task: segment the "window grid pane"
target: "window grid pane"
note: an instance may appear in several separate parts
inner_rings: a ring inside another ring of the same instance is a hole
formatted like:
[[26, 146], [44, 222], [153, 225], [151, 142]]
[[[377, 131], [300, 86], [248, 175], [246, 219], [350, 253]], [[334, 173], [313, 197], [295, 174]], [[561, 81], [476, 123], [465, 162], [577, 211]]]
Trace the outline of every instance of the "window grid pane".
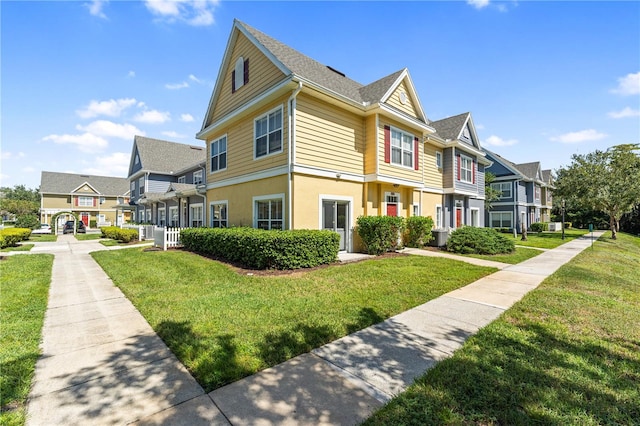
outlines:
[[414, 155], [414, 136], [392, 128], [391, 133], [391, 163], [408, 167], [413, 167]]

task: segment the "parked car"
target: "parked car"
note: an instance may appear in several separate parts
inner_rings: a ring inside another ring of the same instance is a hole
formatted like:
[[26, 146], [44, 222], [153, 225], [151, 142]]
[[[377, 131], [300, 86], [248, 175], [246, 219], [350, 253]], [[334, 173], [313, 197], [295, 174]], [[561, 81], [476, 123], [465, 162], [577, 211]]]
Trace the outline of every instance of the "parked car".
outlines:
[[[63, 234], [74, 233], [74, 221], [70, 220], [65, 223], [63, 230]], [[86, 227], [83, 221], [77, 221], [77, 227], [76, 232], [79, 233], [86, 233]]]
[[49, 224], [43, 223], [42, 223], [40, 227], [41, 228], [39, 228], [32, 230], [32, 234], [51, 234], [52, 232], [51, 226]]

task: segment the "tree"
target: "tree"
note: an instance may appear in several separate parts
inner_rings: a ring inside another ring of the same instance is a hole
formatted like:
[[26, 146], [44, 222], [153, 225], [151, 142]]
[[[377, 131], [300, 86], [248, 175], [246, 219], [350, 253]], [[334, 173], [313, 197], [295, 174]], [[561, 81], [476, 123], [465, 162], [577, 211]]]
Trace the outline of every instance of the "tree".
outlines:
[[5, 187], [0, 188], [0, 210], [18, 216], [29, 214], [37, 214], [40, 207], [40, 194], [38, 189], [29, 189], [22, 185], [17, 185], [13, 188]]
[[605, 151], [597, 150], [591, 153], [583, 155], [573, 154], [571, 166], [559, 170], [554, 193], [555, 199], [564, 198], [569, 206], [579, 208], [589, 208], [606, 213], [609, 217], [609, 224], [612, 234], [612, 239], [616, 239], [619, 226], [619, 221], [622, 215], [631, 211], [640, 198], [640, 144], [625, 144], [611, 147]]
[[489, 210], [492, 208], [492, 203], [499, 200], [502, 194], [502, 192], [491, 187], [491, 183], [495, 181], [495, 175], [490, 172], [485, 172], [485, 200], [484, 204], [486, 209]]

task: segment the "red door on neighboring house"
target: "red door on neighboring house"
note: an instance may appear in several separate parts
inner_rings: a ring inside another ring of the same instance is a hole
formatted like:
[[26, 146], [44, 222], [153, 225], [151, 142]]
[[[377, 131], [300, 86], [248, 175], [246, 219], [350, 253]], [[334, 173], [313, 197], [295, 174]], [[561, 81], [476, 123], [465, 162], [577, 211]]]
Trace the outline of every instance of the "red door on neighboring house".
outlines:
[[387, 203], [387, 208], [386, 215], [389, 216], [397, 216], [398, 214], [398, 209], [397, 204], [393, 203]]
[[460, 228], [463, 224], [462, 217], [462, 208], [457, 207], [455, 210], [456, 210], [456, 228]]
[[81, 213], [81, 220], [85, 225], [87, 228], [89, 225], [89, 214], [87, 213]]

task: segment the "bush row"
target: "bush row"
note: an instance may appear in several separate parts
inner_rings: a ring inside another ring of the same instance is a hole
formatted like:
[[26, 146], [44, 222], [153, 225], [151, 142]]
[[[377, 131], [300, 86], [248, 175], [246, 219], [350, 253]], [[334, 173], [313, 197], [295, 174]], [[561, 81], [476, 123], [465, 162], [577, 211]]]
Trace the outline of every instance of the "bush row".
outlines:
[[459, 228], [452, 232], [447, 242], [447, 250], [451, 252], [463, 254], [499, 254], [510, 253], [515, 250], [515, 244], [513, 240], [499, 233], [495, 230], [490, 228], [481, 228], [467, 226]]
[[0, 230], [0, 248], [12, 247], [16, 246], [19, 241], [25, 241], [29, 239], [31, 234], [31, 229], [27, 228], [9, 228]]
[[532, 223], [530, 227], [532, 232], [539, 232], [548, 231], [549, 227], [549, 223], [545, 222], [535, 222], [537, 223]]
[[306, 268], [331, 263], [337, 260], [340, 238], [338, 234], [332, 231], [320, 230], [299, 230], [269, 231], [251, 228], [243, 227], [239, 228], [190, 228], [182, 230], [180, 238], [185, 249], [191, 251], [213, 256], [222, 260], [240, 264], [244, 267], [254, 269], [289, 269]]
[[413, 216], [405, 220], [404, 218], [391, 216], [360, 216], [357, 220], [357, 231], [363, 242], [368, 253], [376, 255], [391, 251], [395, 251], [398, 247], [401, 241], [407, 246], [420, 248], [426, 246], [433, 238], [431, 232], [434, 223], [431, 217]]
[[134, 229], [122, 229], [118, 227], [114, 226], [100, 228], [104, 238], [108, 238], [126, 243], [133, 241], [138, 239], [138, 231]]

